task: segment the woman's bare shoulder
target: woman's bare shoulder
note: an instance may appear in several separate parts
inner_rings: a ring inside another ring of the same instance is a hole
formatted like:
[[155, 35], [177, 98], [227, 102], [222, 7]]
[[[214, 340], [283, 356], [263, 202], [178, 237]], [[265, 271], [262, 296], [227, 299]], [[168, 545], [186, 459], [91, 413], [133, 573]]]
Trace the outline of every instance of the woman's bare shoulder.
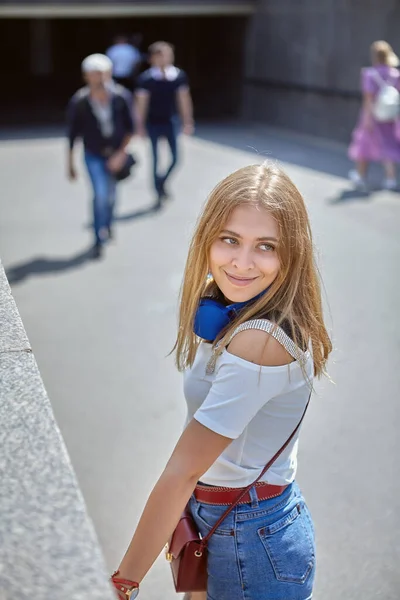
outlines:
[[284, 346], [268, 333], [262, 330], [254, 329], [247, 329], [235, 335], [228, 348], [228, 352], [249, 362], [263, 366], [281, 366], [291, 363], [294, 359], [287, 351]]

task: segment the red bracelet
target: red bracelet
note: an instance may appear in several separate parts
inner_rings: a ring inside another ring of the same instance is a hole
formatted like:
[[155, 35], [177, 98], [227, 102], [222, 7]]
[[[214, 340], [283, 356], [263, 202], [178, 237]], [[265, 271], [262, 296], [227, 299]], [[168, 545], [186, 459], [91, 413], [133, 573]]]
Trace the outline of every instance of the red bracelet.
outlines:
[[118, 595], [121, 600], [133, 600], [138, 597], [139, 589], [139, 584], [136, 582], [121, 578], [118, 578], [119, 571], [115, 571], [111, 577], [112, 582], [117, 591]]

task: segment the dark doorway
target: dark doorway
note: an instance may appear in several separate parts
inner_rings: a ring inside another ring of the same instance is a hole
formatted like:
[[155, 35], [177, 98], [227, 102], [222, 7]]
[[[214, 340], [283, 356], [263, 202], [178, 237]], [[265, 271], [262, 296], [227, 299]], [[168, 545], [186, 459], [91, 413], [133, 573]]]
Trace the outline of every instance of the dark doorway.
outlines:
[[[176, 47], [176, 64], [187, 71], [190, 80], [197, 118], [231, 118], [237, 116], [240, 110], [246, 23], [246, 17], [195, 17], [79, 19], [53, 19], [35, 22], [31, 19], [0, 19], [0, 47], [2, 55], [7, 57], [3, 74], [1, 122], [5, 124], [56, 123], [62, 120], [67, 100], [81, 84], [80, 63], [85, 56], [94, 52], [103, 52], [111, 44], [113, 36], [119, 33], [132, 34], [139, 31], [143, 36], [143, 51], [152, 42], [159, 39], [171, 42]], [[44, 32], [47, 40], [46, 47], [42, 44]]]

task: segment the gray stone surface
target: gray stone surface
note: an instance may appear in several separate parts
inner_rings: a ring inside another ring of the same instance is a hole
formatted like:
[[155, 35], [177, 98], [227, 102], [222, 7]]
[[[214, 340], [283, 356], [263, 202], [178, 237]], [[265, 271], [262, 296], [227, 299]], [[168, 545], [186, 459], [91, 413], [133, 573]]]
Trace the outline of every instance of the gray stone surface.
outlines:
[[[3, 191], [0, 200], [0, 249], [20, 311], [110, 571], [126, 549], [143, 506], [180, 433], [185, 416], [181, 377], [174, 368], [172, 357], [165, 358], [173, 345], [176, 328], [176, 306], [188, 241], [201, 206], [214, 184], [233, 169], [271, 157], [279, 159], [307, 200], [324, 283], [327, 321], [335, 345], [328, 371], [336, 384], [321, 380], [307, 416], [300, 444], [299, 479], [317, 526], [318, 566], [314, 600], [398, 600], [400, 584], [398, 445], [400, 358], [400, 285], [398, 275], [400, 260], [400, 194], [376, 190], [369, 196], [354, 195], [345, 177], [349, 166], [343, 145], [319, 141], [254, 124], [249, 126], [199, 126], [197, 138], [182, 140], [182, 164], [170, 185], [173, 196], [161, 213], [151, 213], [149, 145], [136, 139], [133, 146], [140, 162], [133, 178], [121, 184], [114, 243], [107, 248], [104, 261], [90, 262], [87, 251], [91, 240], [87, 182], [79, 162], [80, 180], [73, 186], [64, 179], [65, 141], [52, 132], [40, 137], [0, 142], [0, 163]], [[148, 600], [176, 599], [167, 563], [161, 557], [144, 582], [142, 597]], [[381, 171], [371, 171], [372, 187], [380, 183]], [[29, 165], [22, 181], [19, 175], [21, 164]]]
[[0, 322], [1, 326], [0, 343], [0, 353], [7, 352], [31, 351], [30, 344], [14, 301], [0, 260]]
[[11, 600], [15, 598], [42, 600], [83, 600], [90, 597], [102, 600], [113, 597], [108, 582], [103, 558], [58, 427], [55, 421], [50, 404], [26, 335], [0, 265], [0, 449], [0, 600]]

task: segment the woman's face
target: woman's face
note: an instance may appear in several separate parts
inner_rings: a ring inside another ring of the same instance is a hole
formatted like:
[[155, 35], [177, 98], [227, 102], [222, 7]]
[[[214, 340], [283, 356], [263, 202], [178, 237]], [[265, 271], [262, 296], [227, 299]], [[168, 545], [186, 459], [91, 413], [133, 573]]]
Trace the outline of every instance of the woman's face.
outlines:
[[249, 205], [241, 205], [234, 210], [218, 236], [211, 246], [209, 260], [210, 270], [215, 282], [225, 297], [233, 303], [247, 301], [264, 291], [275, 279], [280, 269], [280, 265], [276, 249], [279, 242], [279, 228], [276, 221], [266, 209]]

